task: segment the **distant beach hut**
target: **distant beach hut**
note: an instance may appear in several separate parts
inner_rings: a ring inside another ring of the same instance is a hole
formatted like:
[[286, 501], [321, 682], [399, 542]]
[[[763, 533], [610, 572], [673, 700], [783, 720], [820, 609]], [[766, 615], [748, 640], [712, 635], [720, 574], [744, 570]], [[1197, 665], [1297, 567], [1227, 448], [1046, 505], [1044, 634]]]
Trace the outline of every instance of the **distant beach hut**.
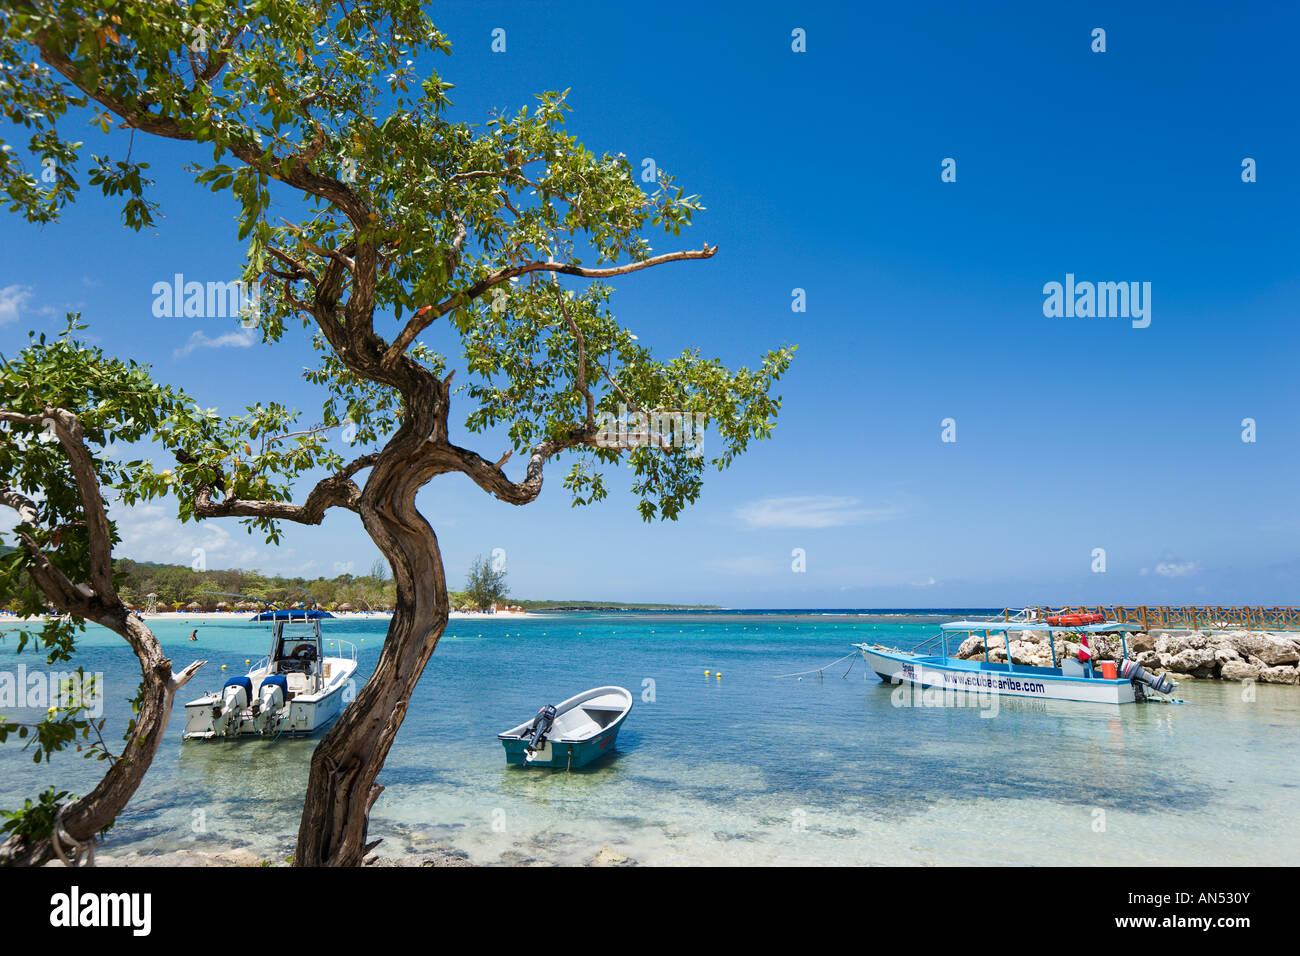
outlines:
[[202, 610], [202, 606], [196, 601], [195, 602], [191, 602], [184, 608], [188, 611]]
[[344, 603], [337, 606], [337, 610], [343, 612], [350, 612], [355, 611], [355, 607], [350, 603]]

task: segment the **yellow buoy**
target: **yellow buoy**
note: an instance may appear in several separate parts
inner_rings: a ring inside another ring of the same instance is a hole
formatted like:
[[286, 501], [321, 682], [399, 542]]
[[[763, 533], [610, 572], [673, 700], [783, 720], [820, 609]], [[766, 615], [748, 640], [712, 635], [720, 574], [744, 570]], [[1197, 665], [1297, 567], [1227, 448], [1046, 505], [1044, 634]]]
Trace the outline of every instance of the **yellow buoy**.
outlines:
[[221, 664], [221, 670], [224, 671], [227, 669], [227, 665], [223, 664], [222, 666]]
[[720, 672], [719, 672], [715, 674], [716, 679], [721, 679], [722, 676]]
[[251, 664], [251, 660], [250, 659], [246, 659], [245, 661], [245, 665], [247, 665]]
[[704, 675], [706, 678], [709, 677], [711, 672], [708, 670], [704, 670]]

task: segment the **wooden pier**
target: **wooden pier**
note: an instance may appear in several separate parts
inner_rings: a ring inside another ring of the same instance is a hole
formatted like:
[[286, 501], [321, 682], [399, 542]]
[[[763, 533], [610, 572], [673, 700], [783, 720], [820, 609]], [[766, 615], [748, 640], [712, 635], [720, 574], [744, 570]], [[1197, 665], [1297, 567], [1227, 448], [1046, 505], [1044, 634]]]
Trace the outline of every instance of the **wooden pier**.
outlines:
[[[1059, 608], [1041, 607], [1027, 609], [1038, 620], [1045, 620], [1048, 616], [1082, 613], [1100, 613], [1108, 620], [1133, 623], [1136, 629], [1197, 629], [1228, 630], [1232, 629], [1273, 631], [1300, 630], [1300, 608], [1288, 606], [1262, 607], [1237, 606], [1233, 607], [1211, 606], [1067, 606]], [[1003, 616], [1008, 620], [1020, 613], [1019, 609], [1006, 609]]]

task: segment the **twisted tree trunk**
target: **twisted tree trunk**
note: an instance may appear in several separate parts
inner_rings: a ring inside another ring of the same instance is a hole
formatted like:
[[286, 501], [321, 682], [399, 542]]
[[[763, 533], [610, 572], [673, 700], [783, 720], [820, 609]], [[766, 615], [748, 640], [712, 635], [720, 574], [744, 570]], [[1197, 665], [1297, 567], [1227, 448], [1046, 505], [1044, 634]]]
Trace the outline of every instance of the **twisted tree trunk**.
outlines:
[[[40, 515], [34, 502], [16, 489], [0, 488], [0, 502], [19, 512], [18, 534], [32, 561], [28, 570], [33, 581], [60, 612], [100, 624], [125, 638], [140, 663], [142, 680], [140, 707], [133, 731], [120, 754], [91, 793], [62, 807], [59, 827], [74, 843], [83, 844], [112, 823], [138, 789], [163, 739], [176, 693], [206, 661], [196, 661], [177, 674], [151, 629], [122, 603], [113, 582], [111, 551], [113, 539], [93, 461], [85, 445], [82, 427], [77, 415], [65, 409], [46, 406], [40, 415], [26, 415], [0, 409], [0, 420], [28, 424], [51, 423], [67, 457], [83, 507], [88, 534], [90, 581], [73, 583], [24, 528], [37, 527]], [[32, 841], [16, 833], [0, 845], [0, 865], [41, 865], [56, 856], [53, 835]]]
[[431, 465], [416, 465], [403, 455], [385, 455], [367, 480], [359, 508], [365, 527], [392, 567], [397, 593], [396, 606], [377, 665], [362, 689], [315, 749], [294, 860], [297, 866], [358, 866], [375, 843], [367, 843], [368, 813], [384, 788], [375, 782], [404, 718], [410, 697], [446, 626], [449, 609], [444, 571], [436, 534], [416, 508], [415, 495], [437, 470]]
[[[77, 844], [85, 843], [111, 824], [126, 806], [142, 782], [164, 737], [175, 694], [205, 662], [197, 660], [178, 674], [173, 674], [171, 662], [148, 627], [121, 606], [120, 611], [97, 618], [98, 622], [124, 636], [140, 659], [143, 692], [134, 730], [124, 749], [98, 784], [89, 794], [62, 807], [61, 829]], [[52, 835], [30, 841], [19, 835], [10, 836], [0, 847], [0, 865], [40, 866], [56, 857], [54, 839]]]

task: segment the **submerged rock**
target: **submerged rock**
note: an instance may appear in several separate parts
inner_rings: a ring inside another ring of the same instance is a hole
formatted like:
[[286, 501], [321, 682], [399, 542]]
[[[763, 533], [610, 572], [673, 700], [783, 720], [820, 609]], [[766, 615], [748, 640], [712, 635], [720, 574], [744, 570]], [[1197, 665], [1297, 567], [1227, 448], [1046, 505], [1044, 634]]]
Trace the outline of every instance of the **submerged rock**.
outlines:
[[591, 863], [592, 866], [627, 866], [635, 863], [631, 859], [615, 850], [607, 845], [597, 852]]

